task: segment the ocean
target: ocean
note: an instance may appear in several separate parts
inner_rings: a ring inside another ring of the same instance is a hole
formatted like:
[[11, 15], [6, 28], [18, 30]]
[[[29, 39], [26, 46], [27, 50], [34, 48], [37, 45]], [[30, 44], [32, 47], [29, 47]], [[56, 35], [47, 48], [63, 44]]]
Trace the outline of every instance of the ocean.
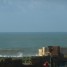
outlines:
[[67, 32], [0, 32], [0, 57], [3, 56], [4, 57], [9, 56], [7, 57], [11, 56], [18, 57], [27, 56], [36, 55], [38, 53], [38, 49], [42, 47], [55, 46], [67, 47]]

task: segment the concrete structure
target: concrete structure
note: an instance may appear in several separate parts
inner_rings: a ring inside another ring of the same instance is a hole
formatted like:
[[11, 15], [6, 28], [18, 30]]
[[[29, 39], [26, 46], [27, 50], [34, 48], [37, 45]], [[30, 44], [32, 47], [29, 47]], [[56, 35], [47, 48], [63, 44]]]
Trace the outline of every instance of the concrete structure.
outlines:
[[42, 51], [43, 57], [46, 53], [45, 47], [42, 47]]
[[43, 47], [37, 51], [40, 51], [38, 52], [38, 56], [45, 56], [46, 55], [46, 51], [45, 47]]
[[43, 56], [42, 53], [42, 49], [39, 49], [39, 56]]

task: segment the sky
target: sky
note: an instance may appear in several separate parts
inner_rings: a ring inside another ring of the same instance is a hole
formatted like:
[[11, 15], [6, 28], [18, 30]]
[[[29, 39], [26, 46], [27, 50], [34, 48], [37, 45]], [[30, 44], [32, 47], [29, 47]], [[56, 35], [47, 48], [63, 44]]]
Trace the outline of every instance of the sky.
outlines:
[[0, 32], [67, 32], [67, 0], [0, 0]]

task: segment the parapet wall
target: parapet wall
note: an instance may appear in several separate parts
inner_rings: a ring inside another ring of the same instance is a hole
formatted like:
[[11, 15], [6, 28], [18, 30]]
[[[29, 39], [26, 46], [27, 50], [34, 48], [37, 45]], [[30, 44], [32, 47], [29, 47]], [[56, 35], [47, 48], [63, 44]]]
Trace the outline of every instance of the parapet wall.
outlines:
[[[24, 56], [23, 58], [0, 58], [0, 67], [43, 67], [43, 65], [46, 60], [49, 61], [49, 57], [31, 57], [30, 61], [29, 63], [29, 58], [28, 56], [26, 60]], [[24, 60], [25, 60], [25, 61], [24, 62]]]

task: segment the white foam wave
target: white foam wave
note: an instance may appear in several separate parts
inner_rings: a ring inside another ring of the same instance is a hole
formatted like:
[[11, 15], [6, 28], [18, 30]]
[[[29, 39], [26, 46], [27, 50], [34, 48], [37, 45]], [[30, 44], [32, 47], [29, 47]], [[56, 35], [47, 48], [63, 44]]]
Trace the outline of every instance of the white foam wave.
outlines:
[[3, 54], [5, 55], [0, 55], [0, 57], [23, 57], [23, 53], [19, 52], [18, 54], [14, 55], [9, 55]]

